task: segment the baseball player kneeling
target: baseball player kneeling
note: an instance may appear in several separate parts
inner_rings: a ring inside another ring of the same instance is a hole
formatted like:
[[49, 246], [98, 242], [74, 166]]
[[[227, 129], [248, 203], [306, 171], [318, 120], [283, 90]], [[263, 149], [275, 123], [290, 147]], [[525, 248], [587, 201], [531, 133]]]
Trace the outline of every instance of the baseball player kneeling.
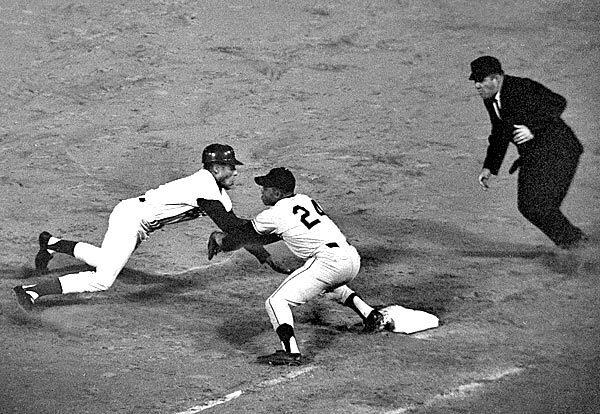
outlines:
[[[47, 295], [104, 291], [112, 285], [132, 254], [142, 241], [147, 239], [151, 233], [166, 225], [194, 219], [207, 214], [219, 228], [225, 231], [232, 231], [250, 221], [236, 216], [232, 208], [232, 203], [226, 191], [233, 187], [237, 171], [236, 167], [243, 164], [236, 159], [233, 148], [229, 145], [211, 144], [204, 149], [202, 155], [203, 168], [192, 175], [164, 184], [140, 196], [121, 201], [113, 210], [109, 218], [108, 228], [100, 247], [85, 243], [61, 239], [43, 231], [39, 236], [40, 249], [35, 258], [36, 269], [42, 274], [48, 271], [48, 264], [56, 252], [75, 256], [96, 270], [64, 275], [46, 280], [34, 285], [17, 286], [13, 288], [19, 305], [26, 310], [31, 310], [39, 297]], [[283, 273], [287, 272], [272, 261], [269, 254], [262, 246], [245, 246], [261, 263], [266, 263], [275, 270]], [[272, 240], [263, 239], [260, 244], [266, 244], [279, 239], [274, 237]]]
[[216, 231], [211, 234], [208, 245], [209, 260], [220, 251], [233, 251], [249, 243], [256, 242], [268, 235], [279, 235], [294, 255], [306, 260], [305, 264], [289, 275], [266, 301], [266, 309], [273, 327], [279, 338], [283, 349], [269, 355], [259, 357], [258, 362], [274, 365], [297, 365], [301, 363], [301, 354], [295, 337], [293, 316], [290, 306], [299, 306], [324, 293], [355, 311], [365, 323], [365, 331], [374, 332], [385, 329], [387, 322], [383, 315], [365, 302], [352, 290], [346, 284], [353, 280], [359, 272], [360, 264], [360, 257], [356, 249], [348, 243], [345, 237], [336, 225], [325, 213], [318, 203], [306, 195], [294, 193], [296, 181], [292, 173], [287, 168], [273, 168], [267, 175], [256, 177], [255, 182], [262, 187], [261, 198], [264, 204], [271, 207], [263, 211], [245, 225], [232, 232], [224, 233]]

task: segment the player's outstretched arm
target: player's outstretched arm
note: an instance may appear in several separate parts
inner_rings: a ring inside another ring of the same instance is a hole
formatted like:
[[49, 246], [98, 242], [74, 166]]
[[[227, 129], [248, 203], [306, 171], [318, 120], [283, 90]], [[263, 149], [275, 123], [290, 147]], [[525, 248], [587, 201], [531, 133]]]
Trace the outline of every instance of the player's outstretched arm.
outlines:
[[[232, 251], [243, 247], [258, 258], [261, 263], [265, 263], [271, 267], [276, 272], [288, 275], [292, 273], [292, 270], [284, 267], [275, 262], [270, 255], [262, 246], [254, 244], [247, 244], [254, 240], [259, 240], [271, 242], [279, 240], [279, 237], [275, 238], [271, 235], [263, 235], [256, 233], [251, 223], [240, 228], [236, 229], [234, 233], [229, 234], [218, 231], [212, 232], [209, 238], [207, 250], [209, 261], [218, 253], [224, 251]], [[259, 257], [261, 250], [267, 253], [266, 256]]]
[[[280, 267], [274, 263], [269, 253], [263, 246], [280, 240], [280, 237], [275, 234], [262, 235], [255, 232], [250, 220], [237, 217], [233, 211], [226, 211], [222, 203], [216, 200], [199, 199], [197, 201], [198, 205], [202, 210], [223, 232], [232, 234], [231, 243], [226, 251], [232, 251], [243, 247], [251, 254], [262, 264], [266, 263], [274, 270], [283, 273], [281, 270], [287, 270]], [[209, 261], [218, 251], [211, 254], [209, 250]]]
[[197, 201], [199, 207], [205, 214], [209, 216], [214, 223], [224, 232], [230, 232], [250, 221], [248, 220], [237, 217], [233, 211], [227, 211], [221, 202], [217, 200], [208, 200], [199, 198]]
[[[250, 220], [237, 217], [233, 211], [227, 211], [221, 202], [217, 200], [210, 200], [199, 198], [197, 201], [198, 205], [203, 212], [210, 217], [217, 226], [224, 232], [236, 232], [237, 229], [241, 228], [250, 223]], [[267, 244], [257, 242], [255, 246], [250, 246], [246, 247], [247, 251], [256, 257], [261, 264], [265, 263], [270, 255], [261, 244]]]

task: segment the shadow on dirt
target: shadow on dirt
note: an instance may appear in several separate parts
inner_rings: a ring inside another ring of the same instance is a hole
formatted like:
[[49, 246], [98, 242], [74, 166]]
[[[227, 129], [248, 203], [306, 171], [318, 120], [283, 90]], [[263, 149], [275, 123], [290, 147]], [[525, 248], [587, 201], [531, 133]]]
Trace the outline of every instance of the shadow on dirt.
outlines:
[[[113, 286], [106, 291], [43, 297], [36, 304], [35, 309], [41, 310], [54, 307], [93, 304], [158, 301], [170, 298], [169, 302], [179, 301], [184, 302], [194, 301], [194, 298], [183, 297], [172, 300], [175, 294], [194, 288], [200, 288], [215, 278], [214, 274], [200, 274], [196, 271], [186, 275], [174, 277], [169, 276], [152, 274], [132, 269], [126, 268], [121, 271], [117, 279], [118, 283], [126, 286], [117, 289]], [[12, 274], [31, 275], [26, 278], [37, 277], [31, 283], [35, 283], [44, 278], [55, 277], [63, 275], [93, 270], [93, 268], [86, 265], [72, 265], [54, 269], [42, 276], [34, 269], [24, 267], [12, 269]], [[135, 292], [122, 292], [131, 289], [127, 286], [138, 287]]]
[[239, 310], [236, 312], [232, 312], [222, 325], [216, 328], [217, 335], [222, 339], [239, 348], [247, 347], [248, 342], [250, 342], [256, 337], [267, 331], [273, 331], [265, 312], [261, 312], [249, 310]]
[[[467, 231], [455, 225], [435, 221], [410, 219], [398, 220], [378, 218], [376, 227], [369, 232], [377, 230], [381, 239], [389, 242], [382, 246], [370, 245], [359, 249], [362, 259], [363, 269], [376, 269], [378, 266], [425, 258], [434, 260], [469, 258], [481, 259], [483, 264], [488, 259], [518, 259], [531, 260], [553, 272], [569, 276], [597, 273], [600, 267], [600, 232], [595, 225], [587, 231], [591, 241], [584, 247], [570, 251], [559, 251], [554, 247], [495, 241]], [[389, 247], [400, 233], [402, 241], [394, 247]], [[416, 243], [419, 247], [413, 247]]]
[[8, 266], [4, 265], [3, 270], [0, 274], [0, 279], [15, 279], [20, 280], [33, 278], [43, 276], [40, 272], [33, 268], [25, 266], [15, 267], [17, 266]]

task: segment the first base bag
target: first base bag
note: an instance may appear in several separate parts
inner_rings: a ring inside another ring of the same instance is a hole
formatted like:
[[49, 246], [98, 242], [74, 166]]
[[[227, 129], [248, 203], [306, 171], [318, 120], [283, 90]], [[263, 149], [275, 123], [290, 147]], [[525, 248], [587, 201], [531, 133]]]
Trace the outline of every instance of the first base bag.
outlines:
[[379, 310], [384, 317], [384, 320], [389, 320], [386, 329], [395, 332], [409, 334], [429, 329], [435, 328], [439, 326], [439, 320], [436, 316], [423, 311], [409, 309], [398, 305], [392, 305]]

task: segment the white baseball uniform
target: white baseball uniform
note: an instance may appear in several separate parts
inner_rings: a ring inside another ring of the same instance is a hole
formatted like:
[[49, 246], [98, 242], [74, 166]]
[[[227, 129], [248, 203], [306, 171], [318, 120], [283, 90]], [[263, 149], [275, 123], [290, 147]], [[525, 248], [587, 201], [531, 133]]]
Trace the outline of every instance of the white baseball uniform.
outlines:
[[305, 264], [286, 278], [266, 302], [267, 311], [274, 329], [283, 324], [288, 324], [293, 327], [293, 317], [290, 306], [298, 306], [324, 293], [343, 304], [353, 291], [345, 285], [355, 278], [360, 268], [360, 256], [354, 247], [348, 244], [346, 238], [337, 226], [324, 212], [317, 202], [304, 194], [297, 194], [278, 201], [275, 205], [260, 213], [251, 221], [256, 232], [260, 234], [276, 234], [280, 236], [291, 251], [298, 257], [306, 260]]
[[141, 241], [147, 239], [150, 233], [166, 225], [197, 218], [202, 212], [198, 205], [197, 199], [216, 200], [222, 203], [226, 211], [231, 211], [232, 203], [226, 191], [221, 189], [210, 172], [202, 169], [192, 175], [161, 185], [157, 188], [148, 191], [142, 196], [121, 201], [113, 210], [109, 218], [108, 228], [100, 247], [80, 242], [75, 245], [74, 256], [94, 267], [96, 271], [87, 271], [74, 274], [69, 274], [59, 277], [63, 293], [93, 292], [109, 289]]

